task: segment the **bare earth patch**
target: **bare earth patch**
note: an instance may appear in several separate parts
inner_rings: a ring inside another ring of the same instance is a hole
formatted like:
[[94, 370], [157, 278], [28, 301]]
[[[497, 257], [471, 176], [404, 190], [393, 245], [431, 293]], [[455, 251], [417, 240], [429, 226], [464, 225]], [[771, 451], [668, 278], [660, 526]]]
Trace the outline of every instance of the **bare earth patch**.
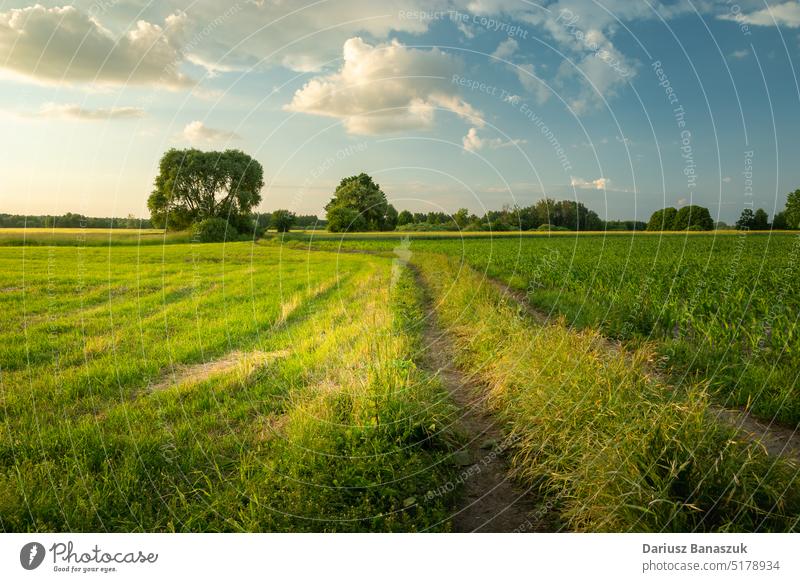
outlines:
[[257, 369], [277, 359], [285, 357], [289, 354], [288, 350], [282, 350], [270, 352], [258, 351], [243, 352], [238, 350], [230, 352], [221, 358], [199, 364], [188, 366], [177, 366], [164, 378], [160, 381], [150, 385], [150, 391], [154, 392], [189, 383], [201, 382], [215, 375], [227, 372], [237, 368], [241, 369], [246, 376]]
[[712, 405], [711, 410], [718, 419], [733, 426], [750, 440], [758, 443], [764, 447], [769, 454], [786, 456], [800, 461], [800, 435], [796, 429], [753, 418], [747, 411], [736, 409], [728, 409]]

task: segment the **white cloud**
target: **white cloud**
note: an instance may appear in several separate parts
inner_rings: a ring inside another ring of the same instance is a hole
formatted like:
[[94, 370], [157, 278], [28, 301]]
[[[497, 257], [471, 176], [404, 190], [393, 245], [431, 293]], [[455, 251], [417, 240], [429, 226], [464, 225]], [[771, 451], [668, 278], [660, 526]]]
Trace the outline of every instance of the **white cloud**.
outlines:
[[477, 128], [470, 128], [466, 136], [464, 136], [462, 140], [463, 146], [465, 150], [473, 152], [478, 150], [482, 148], [484, 144], [482, 139], [477, 135]]
[[285, 106], [285, 110], [341, 119], [348, 132], [354, 134], [371, 134], [431, 127], [437, 108], [447, 109], [474, 125], [483, 126], [482, 114], [455, 94], [456, 88], [450, 81], [453, 74], [461, 70], [461, 61], [438, 49], [425, 50], [408, 48], [395, 40], [386, 44], [370, 45], [358, 36], [345, 41], [343, 49], [344, 63], [338, 72], [313, 78], [294, 94], [292, 101]]
[[462, 139], [463, 148], [467, 151], [475, 152], [485, 147], [493, 149], [518, 146], [527, 143], [527, 140], [519, 139], [504, 140], [501, 138], [486, 139], [482, 138], [478, 135], [477, 128], [472, 127]]
[[94, 82], [102, 85], [155, 84], [171, 87], [187, 86], [191, 82], [176, 69], [182, 57], [174, 41], [183, 31], [185, 17], [179, 13], [168, 16], [164, 27], [141, 20], [128, 33], [116, 38], [95, 19], [71, 6], [51, 8], [37, 5], [0, 13], [0, 67], [16, 75], [46, 83], [63, 82], [69, 83]]
[[519, 47], [518, 42], [512, 38], [508, 38], [501, 42], [492, 54], [495, 57], [502, 59], [507, 60], [516, 52]]
[[35, 116], [40, 117], [69, 119], [82, 120], [102, 120], [123, 119], [142, 118], [145, 113], [143, 109], [135, 107], [117, 107], [93, 109], [85, 109], [76, 104], [66, 104], [46, 103], [41, 107], [39, 111]]
[[782, 25], [792, 28], [800, 27], [800, 4], [796, 1], [788, 1], [783, 3], [757, 10], [748, 14], [738, 13], [734, 14], [728, 13], [719, 16], [720, 19], [724, 20], [733, 21], [742, 24], [748, 24], [758, 26], [767, 26]]
[[181, 137], [185, 140], [193, 144], [225, 142], [226, 141], [240, 139], [240, 136], [234, 132], [216, 129], [208, 127], [201, 121], [197, 120], [186, 125], [182, 132]]
[[[432, 20], [418, 17], [420, 13], [427, 14], [450, 7], [450, 0], [358, 0], [318, 2], [308, 5], [288, 0], [251, 0], [229, 3], [199, 0], [191, 4], [188, 35], [201, 37], [191, 51], [207, 61], [214, 62], [224, 57], [227, 65], [242, 67], [281, 65], [300, 72], [318, 71], [322, 65], [339, 56], [343, 40], [358, 35], [375, 39], [384, 39], [394, 32], [420, 34], [428, 30]], [[209, 34], [205, 32], [210, 22], [213, 29]], [[186, 5], [176, 0], [163, 0]]]
[[582, 178], [576, 177], [571, 177], [570, 185], [574, 188], [596, 190], [607, 190], [610, 186], [611, 180], [607, 178], [599, 178], [594, 180], [588, 181]]

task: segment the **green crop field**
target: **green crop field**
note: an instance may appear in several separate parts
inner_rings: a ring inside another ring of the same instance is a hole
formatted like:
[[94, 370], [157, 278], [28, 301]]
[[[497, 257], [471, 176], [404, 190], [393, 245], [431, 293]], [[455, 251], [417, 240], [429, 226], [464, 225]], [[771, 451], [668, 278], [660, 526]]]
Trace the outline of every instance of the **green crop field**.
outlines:
[[[368, 236], [292, 233], [280, 239], [203, 244], [157, 231], [104, 232], [89, 241], [80, 231], [48, 231], [0, 236], [0, 305], [4, 313], [0, 353], [0, 529], [12, 531], [464, 531], [471, 480], [495, 478], [480, 470], [501, 457], [511, 484], [532, 500], [517, 531], [794, 531], [800, 527], [800, 477], [797, 455], [767, 446], [717, 415], [718, 410], [748, 411], [790, 433], [800, 420], [798, 333], [800, 241], [790, 234], [512, 236]], [[453, 366], [443, 368], [440, 351]]]

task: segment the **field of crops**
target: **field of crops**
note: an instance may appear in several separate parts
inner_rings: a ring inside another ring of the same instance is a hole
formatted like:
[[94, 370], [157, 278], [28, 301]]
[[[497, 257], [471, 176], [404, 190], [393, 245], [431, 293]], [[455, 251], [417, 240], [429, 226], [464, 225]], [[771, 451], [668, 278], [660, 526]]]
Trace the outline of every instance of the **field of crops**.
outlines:
[[[796, 320], [800, 299], [796, 273], [800, 244], [794, 236], [603, 235], [475, 238], [332, 237], [292, 234], [288, 239], [201, 245], [176, 236], [161, 244], [142, 244], [135, 238], [104, 245], [85, 243], [72, 232], [53, 232], [59, 242], [0, 245], [0, 304], [5, 314], [0, 339], [0, 529], [12, 531], [446, 531], [458, 528], [477, 501], [465, 501], [466, 486], [490, 457], [502, 457], [512, 483], [530, 499], [520, 531], [793, 531], [800, 526], [800, 485], [796, 458], [772, 453], [714, 417], [712, 406], [747, 405], [763, 416], [795, 424], [800, 414]], [[465, 400], [485, 411], [505, 445], [501, 448], [470, 422]], [[431, 364], [431, 338], [445, 338], [448, 356], [466, 380]], [[497, 280], [521, 291], [520, 297], [504, 292]], [[453, 390], [471, 391], [467, 400]]]

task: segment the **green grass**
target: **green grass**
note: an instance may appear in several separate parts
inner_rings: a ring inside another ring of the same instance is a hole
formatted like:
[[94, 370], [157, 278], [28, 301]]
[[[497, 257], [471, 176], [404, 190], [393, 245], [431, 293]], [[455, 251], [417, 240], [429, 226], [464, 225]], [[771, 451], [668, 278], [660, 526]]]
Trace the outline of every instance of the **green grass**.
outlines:
[[556, 501], [571, 529], [583, 531], [781, 531], [797, 529], [800, 518], [800, 478], [797, 464], [769, 457], [759, 446], [746, 441], [731, 428], [714, 421], [708, 411], [708, 396], [702, 385], [691, 385], [679, 394], [647, 372], [648, 352], [628, 354], [610, 349], [595, 331], [571, 331], [563, 321], [541, 326], [520, 309], [518, 302], [486, 282], [481, 274], [451, 258], [419, 253], [414, 259], [432, 293], [441, 320], [455, 339], [461, 367], [480, 378], [488, 386], [490, 407], [505, 424], [517, 447], [513, 460], [515, 475], [527, 484], [539, 488]]
[[78, 246], [82, 247], [97, 246], [142, 245], [154, 245], [176, 243], [186, 243], [191, 241], [191, 234], [187, 232], [172, 232], [166, 233], [162, 230], [156, 229], [150, 229], [56, 228], [1, 228], [0, 233], [0, 246]]
[[[451, 437], [439, 428], [452, 412], [442, 397], [440, 386], [412, 363], [414, 336], [404, 313], [414, 307], [389, 297], [390, 263], [363, 256], [339, 257], [241, 244], [93, 248], [69, 247], [1, 248], [0, 299], [8, 316], [1, 335], [0, 528], [13, 531], [338, 531], [447, 529], [447, 499], [418, 508], [414, 498], [448, 478]], [[223, 356], [234, 350], [279, 354], [260, 367], [242, 359], [234, 368], [153, 392], [147, 386], [190, 366]]]
[[[154, 232], [146, 245], [136, 233], [102, 232], [90, 244], [76, 232], [56, 231], [0, 246], [0, 511], [0, 530], [18, 531], [447, 531], [461, 492], [431, 498], [425, 494], [457, 481], [452, 456], [464, 439], [457, 430], [459, 416], [439, 380], [424, 368], [423, 296], [432, 298], [440, 320], [454, 339], [460, 366], [487, 386], [492, 410], [515, 439], [514, 475], [526, 485], [539, 487], [571, 529], [591, 531], [791, 531], [797, 529], [800, 504], [795, 463], [773, 457], [709, 417], [708, 400], [748, 402], [754, 410], [792, 420], [797, 409], [797, 281], [791, 277], [794, 236], [583, 235], [579, 237], [415, 238], [408, 249], [426, 287], [392, 261], [403, 237], [316, 237], [310, 248], [306, 235], [290, 234], [284, 242], [196, 244]], [[530, 303], [555, 315], [546, 326], [530, 318], [517, 300], [503, 299], [484, 277], [488, 274], [525, 291]], [[629, 352], [609, 348], [606, 337], [622, 339]], [[769, 337], [754, 336], [769, 321]]]
[[[665, 371], [671, 374], [675, 384], [705, 380], [720, 403], [729, 406], [746, 406], [757, 415], [795, 425], [800, 421], [800, 328], [797, 317], [800, 312], [800, 235], [796, 233], [648, 233], [582, 234], [568, 233], [554, 237], [432, 238], [412, 239], [411, 252], [429, 251], [457, 257], [475, 269], [525, 292], [533, 305], [554, 317], [563, 316], [576, 329], [596, 329], [609, 338], [622, 340], [634, 348], [651, 343]], [[334, 250], [361, 250], [390, 254], [400, 239], [397, 232], [393, 238], [314, 236], [313, 247]], [[308, 239], [296, 236], [288, 244], [308, 247]]]

